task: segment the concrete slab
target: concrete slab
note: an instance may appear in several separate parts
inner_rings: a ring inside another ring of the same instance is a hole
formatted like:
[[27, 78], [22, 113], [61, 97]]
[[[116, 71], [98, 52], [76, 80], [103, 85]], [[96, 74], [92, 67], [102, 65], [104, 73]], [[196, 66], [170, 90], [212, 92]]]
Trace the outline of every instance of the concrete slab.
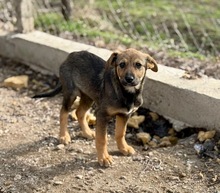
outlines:
[[145, 87], [144, 94], [145, 99], [143, 104], [150, 109], [162, 115], [164, 115], [186, 123], [195, 127], [199, 127], [211, 129], [220, 129], [220, 115], [218, 111], [220, 107], [220, 81], [213, 79], [209, 78], [192, 80], [187, 80], [182, 78], [184, 71], [163, 66], [160, 66], [160, 72], [158, 73], [149, 72]]
[[48, 70], [53, 73], [58, 74], [58, 70], [60, 65], [66, 58], [69, 53], [75, 51], [86, 50], [99, 56], [107, 60], [111, 53], [112, 52], [106, 49], [98, 48], [88, 45], [67, 40], [54, 36], [38, 31], [34, 31], [30, 33], [24, 34], [8, 34], [4, 31], [0, 31], [0, 54], [14, 59], [22, 62], [36, 68], [37, 66]]
[[[182, 78], [184, 71], [160, 65], [159, 66], [159, 72], [155, 73], [150, 71], [147, 72], [147, 78], [144, 90], [144, 106], [160, 114], [186, 123], [195, 127], [202, 127], [210, 129], [216, 129], [220, 130], [220, 115], [218, 111], [220, 108], [220, 80], [205, 78], [207, 79], [187, 80]], [[111, 51], [67, 40], [47, 34], [42, 32], [36, 31], [26, 34], [8, 34], [5, 32], [0, 31], [0, 55], [14, 59], [22, 62], [33, 67], [41, 67], [53, 73], [58, 74], [58, 69], [60, 65], [65, 59], [70, 52], [82, 50], [86, 50], [98, 55], [106, 60], [110, 56]]]

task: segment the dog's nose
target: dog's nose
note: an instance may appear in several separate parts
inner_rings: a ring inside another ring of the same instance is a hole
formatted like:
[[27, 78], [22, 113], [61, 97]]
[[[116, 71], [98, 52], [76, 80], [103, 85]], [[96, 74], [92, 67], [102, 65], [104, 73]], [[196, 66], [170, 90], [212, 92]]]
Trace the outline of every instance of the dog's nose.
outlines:
[[134, 76], [130, 74], [129, 74], [125, 76], [125, 79], [127, 83], [132, 83], [134, 80]]

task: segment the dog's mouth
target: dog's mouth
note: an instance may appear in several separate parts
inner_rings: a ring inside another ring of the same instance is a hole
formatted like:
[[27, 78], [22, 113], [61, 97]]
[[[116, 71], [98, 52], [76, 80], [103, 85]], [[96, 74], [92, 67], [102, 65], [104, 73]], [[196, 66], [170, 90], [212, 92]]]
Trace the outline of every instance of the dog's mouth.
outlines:
[[137, 80], [129, 81], [125, 80], [127, 79], [123, 79], [122, 78], [121, 83], [124, 87], [135, 87], [139, 85], [140, 83], [141, 82]]
[[134, 87], [138, 85], [140, 83], [135, 82], [129, 83], [125, 81], [123, 81], [121, 82], [123, 86], [128, 87]]

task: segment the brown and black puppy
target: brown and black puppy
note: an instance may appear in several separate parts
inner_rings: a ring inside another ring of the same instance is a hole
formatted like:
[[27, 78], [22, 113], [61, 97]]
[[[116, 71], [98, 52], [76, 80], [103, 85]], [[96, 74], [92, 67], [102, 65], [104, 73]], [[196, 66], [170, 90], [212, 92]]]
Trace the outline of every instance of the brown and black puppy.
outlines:
[[[72, 52], [60, 67], [60, 84], [55, 90], [50, 93], [35, 96], [35, 98], [55, 95], [62, 90], [63, 92], [63, 102], [60, 114], [60, 142], [64, 144], [70, 143], [71, 139], [67, 128], [68, 120], [68, 114], [74, 101], [78, 95], [80, 98], [80, 104], [76, 111], [76, 114], [82, 131], [82, 135], [87, 138], [95, 138], [98, 160], [101, 166], [108, 166], [112, 164], [112, 158], [109, 154], [107, 148], [107, 125], [110, 119], [114, 116], [116, 116], [115, 137], [119, 151], [125, 155], [134, 154], [135, 150], [127, 144], [125, 137], [127, 121], [131, 114], [137, 110], [143, 104], [142, 93], [145, 78], [146, 70], [150, 69], [156, 72], [158, 70], [156, 61], [147, 54], [141, 52], [134, 49], [128, 49], [121, 52], [113, 52], [107, 62], [95, 55], [86, 51]], [[96, 104], [96, 128], [95, 132], [90, 129], [86, 120], [86, 113], [94, 101]]]

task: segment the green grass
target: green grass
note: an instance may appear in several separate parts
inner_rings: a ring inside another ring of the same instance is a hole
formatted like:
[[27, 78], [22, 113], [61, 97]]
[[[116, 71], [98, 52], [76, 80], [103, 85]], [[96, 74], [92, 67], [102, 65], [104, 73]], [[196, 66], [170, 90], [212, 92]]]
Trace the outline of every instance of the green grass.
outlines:
[[[64, 31], [68, 31], [81, 37], [85, 37], [94, 42], [96, 38], [102, 38], [106, 43], [115, 42], [128, 46], [135, 47], [149, 46], [158, 49], [166, 49], [173, 55], [179, 55], [182, 57], [193, 57], [204, 58], [200, 55], [216, 55], [220, 50], [220, 36], [220, 29], [219, 24], [215, 24], [212, 22], [220, 19], [220, 1], [212, 0], [193, 0], [180, 1], [162, 0], [137, 0], [133, 1], [123, 0], [112, 0], [110, 1], [96, 0], [94, 4], [90, 7], [98, 13], [96, 20], [92, 17], [82, 18], [82, 15], [77, 14], [73, 11], [75, 13], [72, 21], [66, 22], [60, 13], [52, 13], [40, 14], [35, 20], [35, 26], [44, 30], [55, 34]], [[100, 30], [101, 22], [103, 21], [109, 22], [114, 28], [110, 30]], [[84, 8], [84, 4], [81, 0], [80, 3], [75, 2], [75, 10]], [[177, 30], [181, 33], [181, 37], [177, 34]], [[177, 27], [175, 31], [174, 27], [174, 22]], [[191, 32], [194, 36], [190, 36]], [[171, 42], [175, 42], [172, 46]], [[208, 36], [205, 35], [206, 32]], [[196, 47], [195, 40], [197, 44]]]

